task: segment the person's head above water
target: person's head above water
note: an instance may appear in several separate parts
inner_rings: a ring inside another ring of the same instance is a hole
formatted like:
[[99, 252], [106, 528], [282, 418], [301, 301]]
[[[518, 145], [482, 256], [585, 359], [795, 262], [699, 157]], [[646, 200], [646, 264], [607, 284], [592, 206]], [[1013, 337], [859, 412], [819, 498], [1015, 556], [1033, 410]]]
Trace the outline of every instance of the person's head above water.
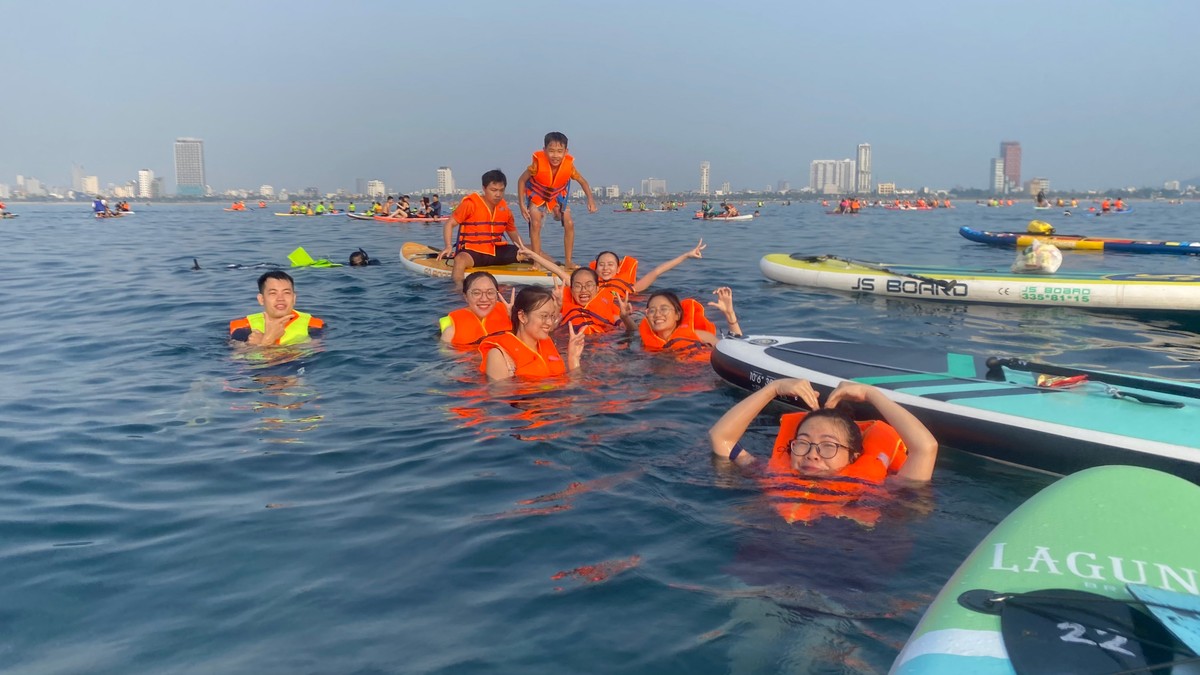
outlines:
[[580, 267], [573, 271], [570, 277], [570, 292], [575, 301], [584, 306], [593, 299], [598, 289], [600, 279], [597, 272], [588, 267]]
[[349, 264], [352, 266], [366, 266], [372, 264], [368, 254], [363, 249], [359, 248], [358, 250], [350, 254], [349, 259]]
[[660, 336], [669, 334], [677, 328], [683, 316], [683, 310], [681, 301], [675, 293], [668, 291], [660, 291], [651, 295], [647, 302], [646, 317], [651, 329]]
[[533, 286], [526, 286], [518, 292], [513, 303], [510, 316], [514, 333], [525, 333], [536, 339], [547, 338], [558, 322], [560, 314], [555, 304], [553, 295], [549, 289]]
[[595, 268], [598, 275], [601, 280], [607, 281], [615, 276], [620, 266], [620, 261], [619, 257], [615, 252], [609, 251], [603, 251], [595, 258]]
[[280, 270], [272, 270], [261, 275], [258, 280], [258, 292], [257, 299], [267, 316], [274, 318], [279, 318], [289, 314], [294, 310], [295, 302], [294, 279], [288, 274]]
[[821, 408], [806, 415], [789, 447], [791, 467], [804, 475], [834, 475], [858, 459], [863, 451], [863, 436], [858, 426], [848, 414], [838, 409]]
[[474, 314], [481, 318], [487, 316], [495, 307], [499, 298], [499, 291], [497, 279], [490, 273], [485, 271], [476, 271], [466, 276], [463, 281], [462, 291], [468, 307]]

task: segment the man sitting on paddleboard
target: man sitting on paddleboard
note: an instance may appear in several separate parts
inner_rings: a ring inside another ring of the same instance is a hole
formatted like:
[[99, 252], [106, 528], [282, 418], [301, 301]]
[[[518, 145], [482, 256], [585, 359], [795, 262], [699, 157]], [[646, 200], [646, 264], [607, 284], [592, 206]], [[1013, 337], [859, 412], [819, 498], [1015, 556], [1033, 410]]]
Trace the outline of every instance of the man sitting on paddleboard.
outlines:
[[[461, 285], [468, 268], [511, 264], [517, 262], [518, 247], [503, 240], [506, 237], [516, 244], [524, 246], [515, 224], [514, 217], [504, 200], [504, 194], [507, 184], [506, 176], [497, 168], [482, 175], [483, 191], [466, 196], [444, 225], [444, 249], [436, 255], [438, 260], [453, 256], [452, 279], [456, 285]], [[451, 244], [451, 232], [458, 226], [458, 234], [455, 244]]]

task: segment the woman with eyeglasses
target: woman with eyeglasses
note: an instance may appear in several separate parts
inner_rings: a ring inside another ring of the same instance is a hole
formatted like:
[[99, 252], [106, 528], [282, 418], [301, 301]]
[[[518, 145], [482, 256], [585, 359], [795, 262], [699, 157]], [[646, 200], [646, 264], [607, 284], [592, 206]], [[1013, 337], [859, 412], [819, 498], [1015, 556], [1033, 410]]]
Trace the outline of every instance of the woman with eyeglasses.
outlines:
[[482, 356], [481, 369], [491, 381], [518, 378], [536, 379], [557, 376], [579, 368], [585, 337], [568, 325], [569, 337], [567, 358], [565, 364], [549, 335], [560, 321], [560, 313], [551, 290], [538, 287], [524, 287], [516, 294], [511, 307], [511, 331], [487, 337], [481, 341], [479, 349]]
[[564, 285], [560, 292], [556, 287], [556, 297], [559, 301], [562, 322], [571, 327], [578, 333], [592, 335], [609, 332], [622, 326], [628, 331], [634, 330], [635, 326], [630, 316], [625, 293], [602, 291], [599, 275], [591, 268], [581, 267], [568, 274], [566, 270], [552, 261], [528, 248], [522, 246], [520, 250], [535, 262], [553, 273]]
[[440, 319], [441, 341], [461, 349], [468, 349], [477, 346], [485, 337], [512, 330], [510, 312], [511, 300], [507, 301], [499, 292], [498, 283], [493, 275], [485, 271], [476, 271], [466, 276], [463, 282], [463, 295], [467, 303], [466, 307], [454, 311]]
[[[652, 294], [648, 300], [644, 318], [638, 326], [638, 330], [644, 350], [652, 352], [669, 351], [700, 360], [707, 360], [711, 352], [710, 348], [718, 341], [716, 325], [705, 316], [704, 306], [692, 298], [680, 299], [674, 292], [662, 291]], [[709, 306], [720, 310], [728, 324], [730, 333], [736, 336], [741, 336], [739, 321], [734, 313], [731, 288], [722, 287], [712, 291], [717, 297], [717, 302], [708, 302]]]
[[[809, 381], [798, 379], [776, 379], [742, 400], [722, 416], [708, 432], [714, 455], [744, 466], [755, 460], [739, 441], [754, 418], [776, 397], [795, 397], [813, 412], [786, 414], [781, 419], [781, 427], [762, 479], [778, 512], [790, 522], [809, 522], [824, 516], [847, 517], [872, 527], [880, 516], [878, 505], [863, 504], [864, 497], [884, 497], [879, 488], [891, 474], [916, 484], [931, 480], [939, 445], [934, 437], [918, 419], [874, 386], [845, 380], [830, 394], [823, 408]], [[836, 407], [843, 403], [864, 403], [873, 406], [884, 421], [857, 422]]]

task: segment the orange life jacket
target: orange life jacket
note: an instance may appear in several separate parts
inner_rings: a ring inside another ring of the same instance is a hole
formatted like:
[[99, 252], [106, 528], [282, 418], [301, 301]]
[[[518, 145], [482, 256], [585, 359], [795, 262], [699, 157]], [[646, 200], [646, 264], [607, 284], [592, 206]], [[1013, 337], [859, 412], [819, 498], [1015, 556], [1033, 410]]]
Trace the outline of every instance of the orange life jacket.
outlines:
[[[617, 271], [611, 279], [600, 281], [600, 289], [616, 292], [623, 296], [627, 297], [633, 294], [637, 278], [637, 272], [638, 260], [630, 256], [626, 256], [620, 260]], [[595, 271], [597, 267], [596, 262], [592, 261], [588, 266]]]
[[574, 173], [573, 158], [569, 153], [565, 155], [562, 162], [556, 170], [551, 166], [548, 158], [542, 149], [533, 153], [532, 162], [537, 167], [537, 172], [526, 181], [526, 194], [531, 203], [536, 206], [542, 206], [566, 197], [571, 178]]
[[602, 333], [606, 332], [621, 324], [620, 309], [615, 300], [612, 293], [602, 292], [598, 289], [592, 299], [584, 305], [579, 304], [574, 298], [573, 294], [569, 289], [563, 294], [562, 317], [563, 323], [570, 323], [577, 333], [581, 332], [586, 335]]
[[484, 338], [478, 347], [482, 357], [480, 368], [486, 375], [487, 354], [494, 348], [501, 348], [516, 366], [515, 376], [521, 378], [542, 378], [565, 374], [566, 366], [552, 341], [548, 338], [539, 341], [536, 351], [531, 349], [512, 332], [506, 332]]
[[648, 319], [643, 319], [639, 326], [639, 332], [645, 349], [652, 352], [665, 351], [676, 351], [697, 360], [708, 360], [711, 353], [707, 345], [701, 340], [696, 331], [701, 330], [716, 334], [716, 326], [704, 315], [704, 307], [698, 302], [690, 298], [686, 298], [681, 301], [683, 316], [676, 328], [667, 339], [660, 338], [650, 327]]
[[490, 313], [482, 319], [468, 308], [461, 308], [450, 313], [447, 317], [454, 327], [454, 334], [450, 342], [453, 346], [461, 348], [477, 346], [484, 338], [501, 333], [511, 331], [512, 327], [510, 315], [501, 303], [497, 302]]
[[[465, 198], [453, 215], [459, 227], [455, 250], [460, 251], [465, 250], [494, 255], [498, 246], [504, 245], [504, 234], [513, 221], [513, 217], [506, 203], [502, 199], [493, 211], [478, 193], [472, 193]], [[458, 219], [461, 213], [463, 220]]]
[[767, 495], [772, 501], [778, 513], [789, 523], [799, 522], [810, 523], [824, 517], [838, 517], [849, 518], [869, 527], [874, 526], [881, 515], [878, 505], [855, 503], [866, 497], [875, 497], [879, 502], [885, 495], [879, 488], [889, 474], [898, 471], [907, 459], [907, 448], [893, 427], [882, 421], [857, 422], [863, 437], [863, 453], [835, 476], [819, 477], [800, 477], [790, 464], [790, 444], [807, 412], [783, 414], [765, 475], [761, 480]]

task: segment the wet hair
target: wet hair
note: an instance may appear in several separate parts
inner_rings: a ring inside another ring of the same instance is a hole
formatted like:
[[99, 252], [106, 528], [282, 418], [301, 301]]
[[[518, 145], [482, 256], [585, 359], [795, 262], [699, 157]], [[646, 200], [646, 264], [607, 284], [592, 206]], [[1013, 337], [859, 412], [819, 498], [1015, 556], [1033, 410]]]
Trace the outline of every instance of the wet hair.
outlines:
[[570, 283], [572, 286], [575, 284], [577, 276], [582, 275], [589, 275], [593, 277], [593, 282], [598, 285], [600, 280], [597, 272], [589, 267], [580, 267], [574, 270], [570, 276]]
[[349, 264], [352, 266], [368, 266], [371, 262], [369, 256], [363, 249], [359, 248], [358, 250], [350, 254], [349, 259]]
[[605, 255], [609, 255], [613, 256], [619, 266], [621, 258], [615, 252], [609, 251], [602, 251], [596, 256], [595, 261], [598, 265], [601, 257]]
[[291, 285], [294, 291], [294, 279], [288, 274], [281, 270], [274, 270], [263, 273], [259, 278], [257, 282], [259, 293], [263, 293], [267, 280], [272, 279], [276, 279], [286, 281]]
[[535, 286], [524, 286], [517, 294], [513, 303], [510, 317], [514, 335], [520, 326], [519, 315], [522, 311], [528, 316], [532, 314], [533, 310], [548, 302], [553, 302], [553, 294], [549, 289]]
[[554, 131], [546, 134], [544, 138], [544, 147], [548, 147], [552, 143], [559, 143], [566, 147], [568, 146], [568, 139], [566, 135], [560, 132]]
[[488, 171], [482, 175], [482, 186], [485, 190], [490, 184], [499, 183], [507, 186], [507, 179], [504, 173], [499, 169], [495, 169]]
[[850, 462], [855, 462], [864, 451], [862, 433], [857, 424], [847, 412], [840, 408], [823, 408], [809, 412], [802, 422], [797, 430], [797, 435], [807, 422], [814, 419], [829, 419], [840, 427], [848, 441], [849, 448]]
[[472, 285], [478, 280], [482, 278], [486, 278], [490, 280], [495, 288], [498, 290], [499, 286], [497, 279], [490, 273], [486, 271], [475, 271], [465, 277], [463, 281], [462, 289], [463, 295], [467, 294]]
[[668, 291], [657, 291], [650, 296], [647, 300], [647, 308], [653, 300], [658, 297], [663, 297], [668, 301], [680, 316], [682, 316], [683, 310], [681, 302], [679, 298], [674, 292]]

